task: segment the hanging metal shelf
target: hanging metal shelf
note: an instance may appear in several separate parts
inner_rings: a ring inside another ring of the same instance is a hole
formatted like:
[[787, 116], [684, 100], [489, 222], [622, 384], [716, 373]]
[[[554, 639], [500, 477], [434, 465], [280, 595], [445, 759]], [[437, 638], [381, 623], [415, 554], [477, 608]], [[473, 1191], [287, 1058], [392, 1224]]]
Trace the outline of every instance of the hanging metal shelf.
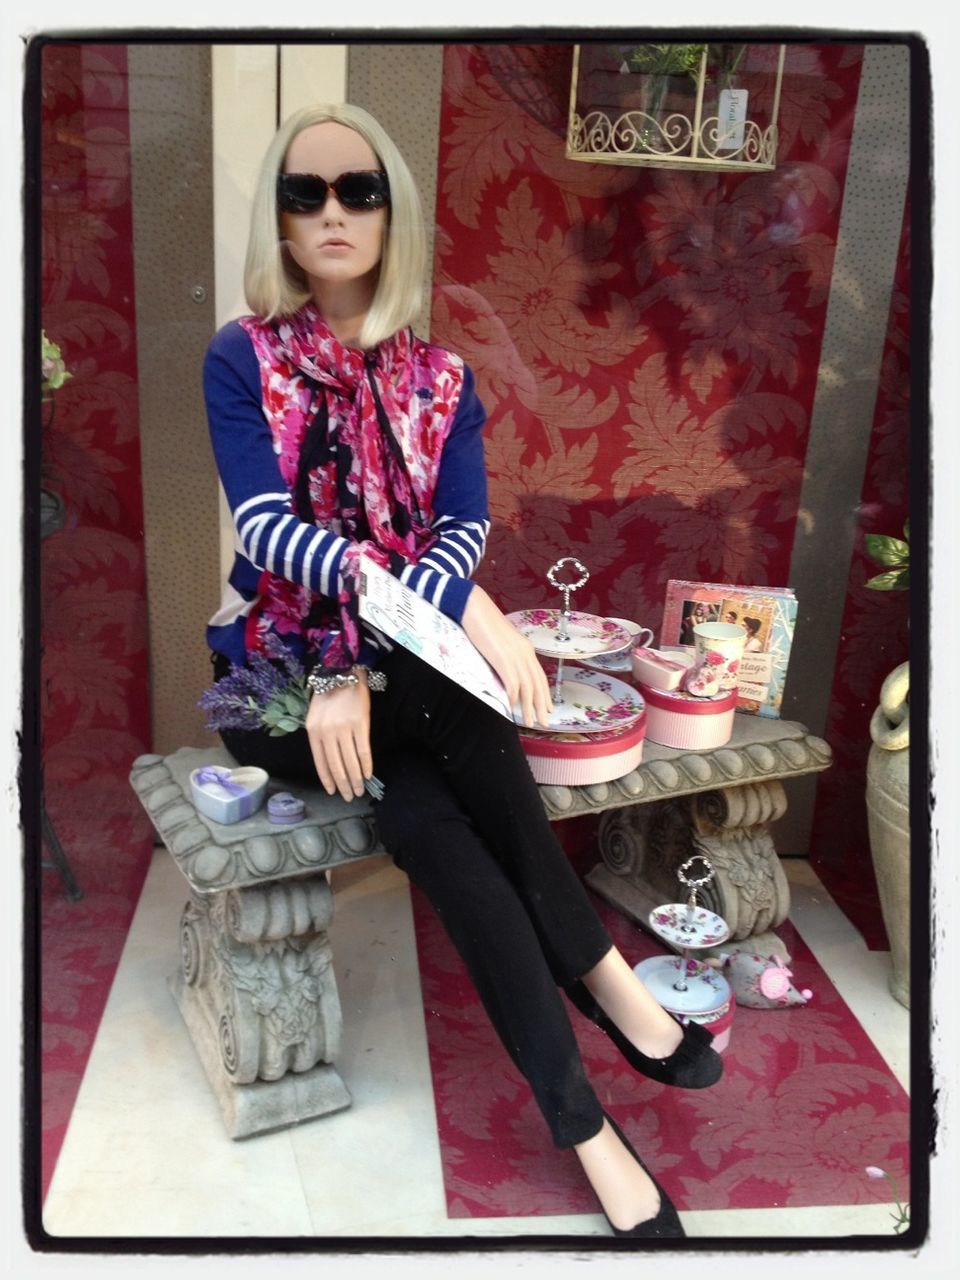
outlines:
[[[587, 162], [695, 170], [768, 171], [776, 168], [778, 135], [777, 123], [786, 46], [730, 45], [679, 46], [637, 45], [625, 53], [623, 45], [575, 45], [565, 157]], [[686, 70], [674, 69], [682, 62]]]

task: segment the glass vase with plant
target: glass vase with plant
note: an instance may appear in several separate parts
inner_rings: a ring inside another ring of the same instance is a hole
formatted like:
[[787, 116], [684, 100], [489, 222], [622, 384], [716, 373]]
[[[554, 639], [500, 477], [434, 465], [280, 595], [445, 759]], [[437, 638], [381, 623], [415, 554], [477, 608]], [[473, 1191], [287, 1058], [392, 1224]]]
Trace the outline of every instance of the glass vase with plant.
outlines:
[[651, 118], [651, 124], [640, 133], [642, 146], [652, 146], [659, 126], [658, 116], [663, 109], [671, 77], [684, 76], [690, 78], [695, 90], [699, 83], [706, 52], [707, 59], [704, 81], [705, 86], [715, 76], [718, 91], [730, 86], [744, 54], [746, 45], [692, 43], [688, 44], [644, 44], [623, 47], [624, 65], [631, 71], [647, 77], [645, 92], [642, 99], [641, 111]]

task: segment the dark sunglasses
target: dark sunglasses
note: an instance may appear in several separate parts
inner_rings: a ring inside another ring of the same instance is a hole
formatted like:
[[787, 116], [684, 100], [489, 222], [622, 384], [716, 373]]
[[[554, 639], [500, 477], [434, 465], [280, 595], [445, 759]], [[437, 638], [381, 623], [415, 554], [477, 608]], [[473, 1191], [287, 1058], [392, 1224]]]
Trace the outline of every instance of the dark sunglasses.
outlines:
[[311, 213], [322, 209], [332, 188], [341, 206], [352, 211], [362, 211], [378, 209], [387, 205], [390, 197], [388, 180], [385, 172], [377, 170], [362, 170], [343, 173], [330, 183], [318, 175], [298, 173], [282, 173], [277, 175], [276, 194], [278, 209], [290, 213]]

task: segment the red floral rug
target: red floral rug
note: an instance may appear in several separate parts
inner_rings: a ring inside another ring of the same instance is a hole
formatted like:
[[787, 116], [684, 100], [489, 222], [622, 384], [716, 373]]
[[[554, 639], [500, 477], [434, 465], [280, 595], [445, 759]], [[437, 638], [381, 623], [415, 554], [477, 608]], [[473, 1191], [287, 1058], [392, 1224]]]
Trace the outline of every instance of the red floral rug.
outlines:
[[[709, 1091], [685, 1091], [663, 1086], [632, 1073], [608, 1039], [571, 1007], [571, 1016], [594, 1089], [682, 1210], [873, 1203], [881, 1196], [864, 1169], [876, 1165], [896, 1178], [903, 1201], [909, 1200], [909, 1099], [792, 925], [787, 922], [777, 930], [791, 954], [795, 986], [815, 993], [806, 1006], [772, 1010], [737, 1009], [722, 1080]], [[572, 1152], [556, 1152], [527, 1087], [497, 1040], [461, 963], [424, 896], [413, 889], [414, 915], [448, 1212], [451, 1218], [597, 1213], [599, 1208]], [[663, 949], [600, 898], [593, 899], [609, 931], [631, 965]]]

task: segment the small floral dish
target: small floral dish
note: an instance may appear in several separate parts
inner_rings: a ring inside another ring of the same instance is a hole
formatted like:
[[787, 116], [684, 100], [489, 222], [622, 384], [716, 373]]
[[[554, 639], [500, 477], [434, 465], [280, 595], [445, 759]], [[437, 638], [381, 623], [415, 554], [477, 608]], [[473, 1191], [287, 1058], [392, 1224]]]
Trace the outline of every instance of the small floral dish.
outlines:
[[[577, 659], [624, 649], [629, 651], [632, 641], [631, 633], [616, 621], [591, 614], [572, 611], [563, 619], [562, 611], [557, 609], [527, 609], [505, 615], [515, 628], [529, 639], [537, 653], [545, 657]], [[561, 621], [565, 621], [566, 640], [561, 639]]]
[[[624, 729], [636, 722], [644, 712], [644, 700], [637, 690], [620, 680], [575, 665], [565, 666], [561, 683], [562, 701], [555, 701], [555, 707], [548, 726], [539, 728], [543, 733], [596, 733], [612, 729]], [[552, 694], [555, 665], [550, 664], [546, 667]], [[514, 719], [520, 725], [522, 720], [515, 708]]]
[[197, 810], [214, 821], [226, 825], [235, 823], [249, 817], [263, 805], [269, 776], [265, 770], [252, 766], [244, 766], [231, 769], [223, 766], [206, 766], [192, 771], [190, 777], [192, 797]]
[[656, 907], [650, 914], [649, 922], [652, 929], [672, 945], [696, 949], [716, 945], [728, 939], [731, 931], [726, 921], [718, 915], [702, 907], [693, 907], [685, 903], [673, 903]]
[[631, 649], [627, 649], [609, 654], [599, 654], [577, 660], [583, 665], [597, 671], [618, 674], [628, 674], [632, 671], [631, 660]]

